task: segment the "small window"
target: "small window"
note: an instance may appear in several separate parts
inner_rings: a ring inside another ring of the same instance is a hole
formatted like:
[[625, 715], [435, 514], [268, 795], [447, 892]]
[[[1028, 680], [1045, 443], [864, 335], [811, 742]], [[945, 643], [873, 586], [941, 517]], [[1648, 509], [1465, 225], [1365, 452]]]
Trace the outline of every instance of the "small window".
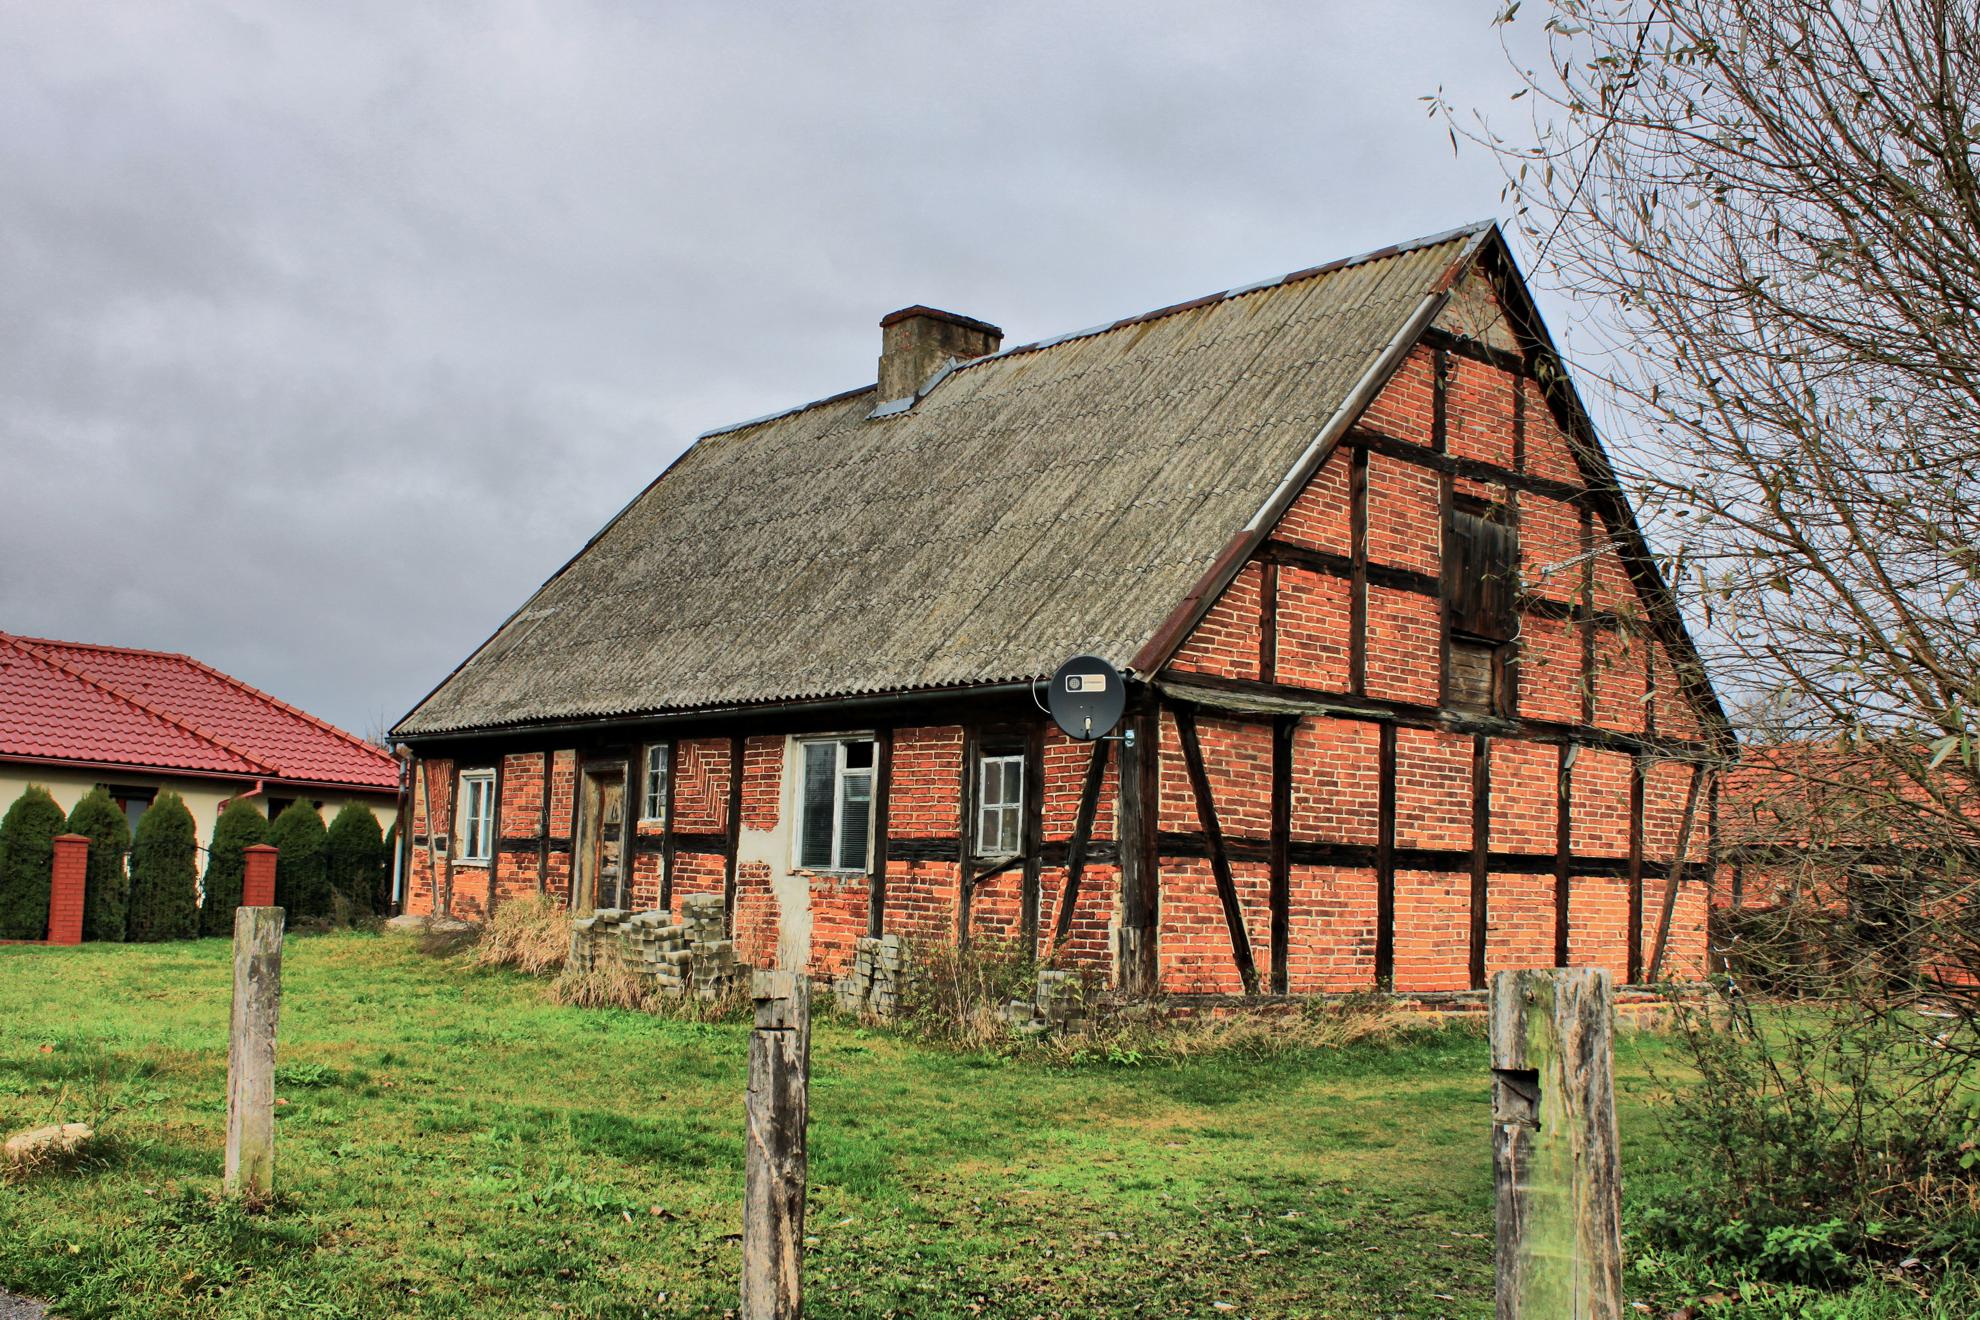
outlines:
[[463, 772], [461, 779], [460, 809], [456, 832], [460, 841], [460, 861], [466, 863], [488, 862], [492, 853], [494, 818], [494, 778], [492, 769]]
[[667, 817], [667, 788], [671, 770], [670, 759], [671, 747], [667, 744], [655, 744], [646, 748], [644, 783], [640, 820], [644, 822], [664, 822]]
[[103, 785], [109, 795], [126, 817], [128, 826], [134, 835], [141, 818], [154, 799], [157, 792], [155, 788], [124, 785]]
[[1017, 754], [985, 754], [978, 759], [976, 853], [982, 857], [1008, 857], [1016, 855], [1022, 848], [1021, 831], [1024, 757]]
[[875, 744], [871, 738], [834, 738], [801, 742], [800, 823], [797, 860], [799, 869], [860, 872], [868, 868], [873, 806], [873, 775]]

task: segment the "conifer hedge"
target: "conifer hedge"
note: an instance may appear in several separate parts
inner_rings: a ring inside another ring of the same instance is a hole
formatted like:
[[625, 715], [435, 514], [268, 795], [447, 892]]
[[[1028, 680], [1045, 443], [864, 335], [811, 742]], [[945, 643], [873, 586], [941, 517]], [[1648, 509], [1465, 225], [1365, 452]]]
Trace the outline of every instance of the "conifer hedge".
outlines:
[[328, 828], [325, 841], [325, 865], [328, 884], [344, 901], [353, 915], [370, 915], [379, 912], [386, 857], [385, 844], [378, 820], [371, 810], [357, 802], [348, 802], [338, 813]]
[[268, 842], [278, 849], [276, 876], [276, 905], [285, 909], [288, 922], [331, 915], [330, 892], [325, 869], [326, 830], [319, 814], [309, 802], [299, 800], [286, 807], [271, 826]]
[[242, 901], [245, 863], [244, 849], [268, 842], [269, 824], [258, 808], [249, 800], [231, 801], [220, 814], [208, 852], [199, 925], [201, 936], [232, 937], [236, 911]]
[[31, 784], [8, 809], [0, 825], [0, 939], [43, 940], [47, 934], [54, 837], [64, 831], [67, 819], [46, 788]]
[[192, 815], [178, 794], [162, 790], [141, 818], [131, 853], [129, 937], [132, 941], [158, 941], [193, 937], [198, 931], [196, 829]]
[[66, 831], [89, 838], [82, 937], [87, 941], [124, 941], [127, 934], [129, 902], [129, 879], [126, 857], [132, 841], [126, 813], [100, 785], [82, 797], [67, 818]]

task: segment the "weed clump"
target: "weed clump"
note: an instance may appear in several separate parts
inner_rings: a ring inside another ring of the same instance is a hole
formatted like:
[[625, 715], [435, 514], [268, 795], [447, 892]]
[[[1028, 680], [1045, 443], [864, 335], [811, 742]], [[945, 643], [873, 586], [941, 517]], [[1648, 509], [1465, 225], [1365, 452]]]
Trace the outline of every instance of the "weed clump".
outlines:
[[474, 961], [483, 966], [510, 967], [528, 974], [539, 975], [563, 971], [568, 959], [572, 936], [571, 918], [558, 901], [546, 895], [531, 895], [498, 905], [474, 948]]

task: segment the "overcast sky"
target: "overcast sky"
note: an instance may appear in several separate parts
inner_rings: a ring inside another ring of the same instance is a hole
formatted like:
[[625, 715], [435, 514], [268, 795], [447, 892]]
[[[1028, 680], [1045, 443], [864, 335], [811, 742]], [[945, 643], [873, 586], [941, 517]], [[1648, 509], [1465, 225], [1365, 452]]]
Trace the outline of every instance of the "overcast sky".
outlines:
[[882, 313], [918, 301], [998, 322], [1016, 344], [1497, 214], [1500, 180], [1490, 159], [1453, 150], [1419, 98], [1442, 87], [1460, 104], [1501, 105], [1511, 86], [1485, 0], [1368, 4], [430, 4], [120, 3], [0, 0], [0, 630], [185, 651], [363, 734], [394, 722], [700, 431], [873, 381]]

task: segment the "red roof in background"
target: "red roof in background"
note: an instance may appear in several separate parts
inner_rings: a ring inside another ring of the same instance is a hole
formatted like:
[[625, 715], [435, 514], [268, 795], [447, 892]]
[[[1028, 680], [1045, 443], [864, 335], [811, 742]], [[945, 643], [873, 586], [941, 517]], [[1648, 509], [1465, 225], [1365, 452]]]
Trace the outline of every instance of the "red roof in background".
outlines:
[[0, 758], [72, 761], [300, 781], [373, 790], [395, 790], [399, 781], [398, 761], [386, 751], [183, 654], [20, 637], [0, 632]]

